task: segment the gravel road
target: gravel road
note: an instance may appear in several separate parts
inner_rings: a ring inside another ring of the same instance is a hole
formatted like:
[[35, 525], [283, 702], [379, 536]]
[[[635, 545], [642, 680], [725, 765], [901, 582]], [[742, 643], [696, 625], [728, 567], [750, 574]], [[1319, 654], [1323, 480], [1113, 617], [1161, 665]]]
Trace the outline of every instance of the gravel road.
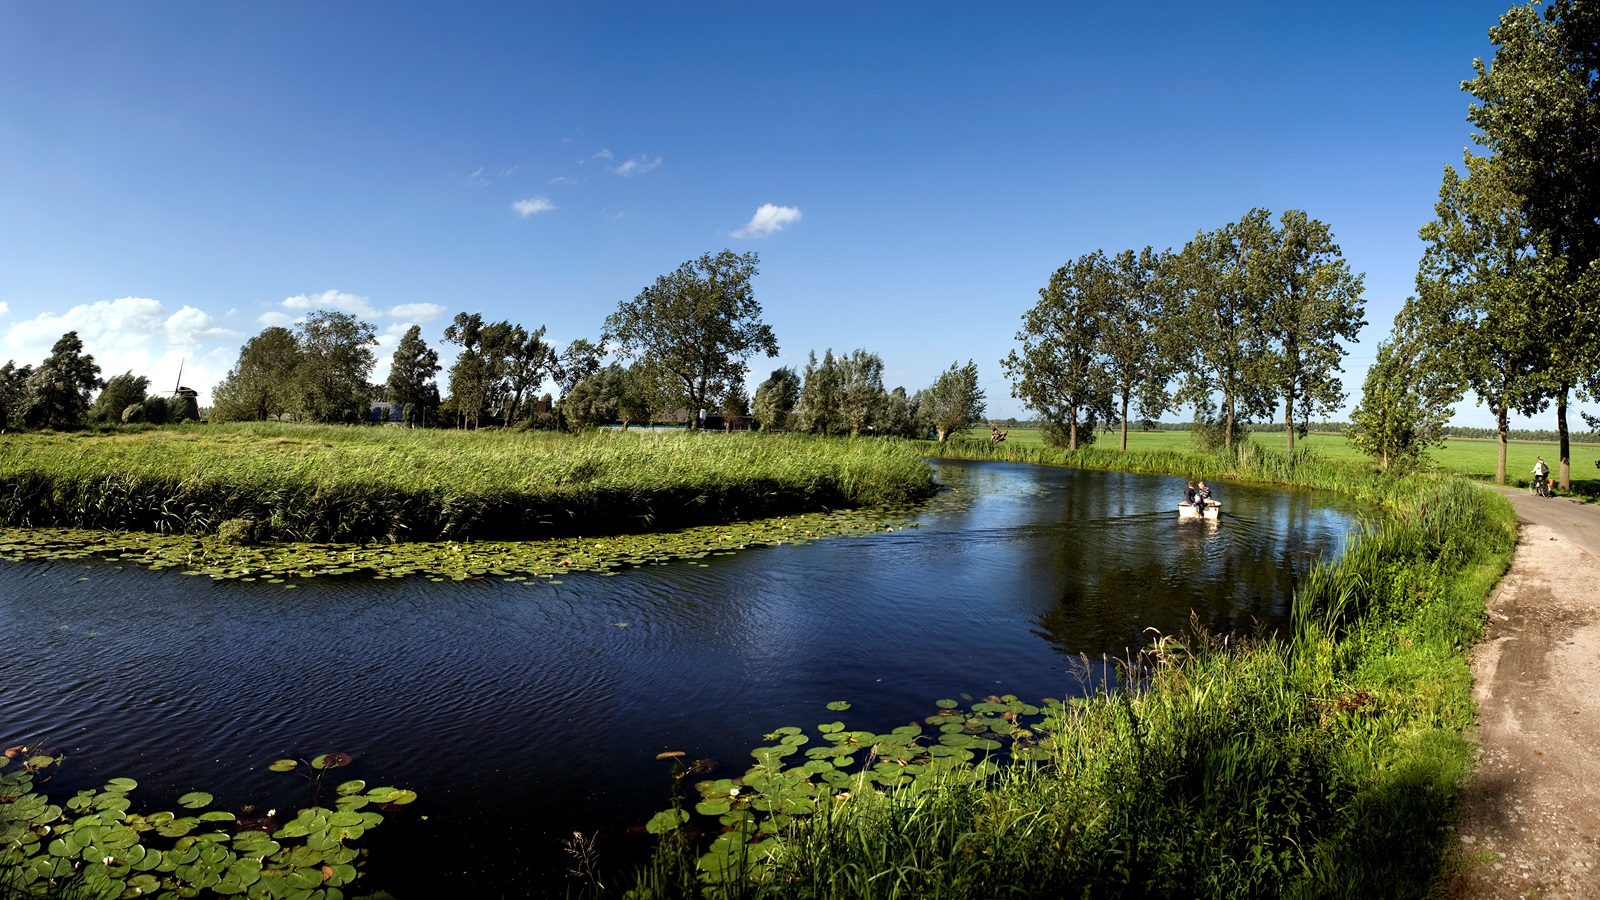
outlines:
[[1509, 497], [1519, 519], [1519, 540], [1512, 566], [1490, 601], [1487, 636], [1473, 651], [1471, 663], [1479, 712], [1480, 757], [1466, 799], [1466, 814], [1458, 832], [1467, 865], [1447, 886], [1450, 900], [1600, 898], [1600, 507], [1559, 498], [1542, 499], [1523, 491], [1494, 488]]

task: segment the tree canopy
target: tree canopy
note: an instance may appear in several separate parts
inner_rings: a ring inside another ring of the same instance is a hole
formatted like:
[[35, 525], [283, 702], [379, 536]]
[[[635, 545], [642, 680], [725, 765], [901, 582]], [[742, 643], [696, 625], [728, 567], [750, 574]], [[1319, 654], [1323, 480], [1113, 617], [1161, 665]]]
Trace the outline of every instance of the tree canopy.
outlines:
[[685, 262], [673, 272], [660, 277], [630, 301], [625, 301], [606, 319], [601, 343], [613, 345], [621, 356], [643, 361], [659, 372], [695, 422], [695, 411], [709, 406], [731, 386], [742, 381], [748, 369], [748, 359], [757, 353], [776, 356], [779, 348], [771, 328], [761, 321], [761, 309], [751, 283], [757, 272], [758, 257], [754, 252], [739, 254], [726, 250]]

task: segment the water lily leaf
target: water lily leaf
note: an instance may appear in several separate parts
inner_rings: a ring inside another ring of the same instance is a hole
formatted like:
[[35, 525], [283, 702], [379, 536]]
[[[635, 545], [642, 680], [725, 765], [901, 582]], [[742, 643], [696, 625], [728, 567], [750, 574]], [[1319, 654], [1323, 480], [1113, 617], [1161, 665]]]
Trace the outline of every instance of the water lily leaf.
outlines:
[[294, 770], [299, 764], [297, 760], [291, 759], [279, 759], [274, 762], [268, 767], [270, 771], [279, 772], [286, 772]]
[[213, 794], [201, 791], [192, 791], [181, 796], [178, 800], [179, 805], [187, 809], [198, 809], [207, 806], [213, 802]]
[[646, 830], [652, 834], [663, 834], [675, 831], [684, 823], [688, 821], [689, 815], [685, 810], [674, 809], [659, 812], [646, 823]]
[[357, 779], [358, 780], [351, 780], [341, 783], [336, 789], [336, 793], [342, 797], [360, 793], [366, 789], [366, 785], [365, 781]]
[[354, 761], [349, 754], [341, 752], [333, 752], [314, 757], [311, 761], [312, 767], [319, 770], [347, 766]]
[[120, 777], [109, 780], [103, 789], [109, 792], [124, 793], [134, 790], [138, 787], [138, 782], [130, 778], [122, 778]]
[[731, 808], [731, 802], [727, 799], [721, 799], [719, 800], [707, 800], [696, 804], [695, 809], [698, 813], [709, 816], [719, 816], [728, 812]]
[[850, 709], [851, 705], [846, 701], [834, 701], [827, 704], [826, 708], [832, 711], [842, 711]]
[[957, 701], [952, 699], [941, 699], [936, 702], [936, 706], [942, 709], [954, 709], [959, 705]]

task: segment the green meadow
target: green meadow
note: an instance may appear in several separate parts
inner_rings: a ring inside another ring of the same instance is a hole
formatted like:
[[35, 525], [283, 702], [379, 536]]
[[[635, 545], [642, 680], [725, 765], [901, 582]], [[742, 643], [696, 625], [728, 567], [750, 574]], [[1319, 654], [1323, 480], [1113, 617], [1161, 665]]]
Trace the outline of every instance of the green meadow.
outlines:
[[[1432, 449], [1428, 455], [1434, 469], [1478, 480], [1493, 481], [1498, 445], [1494, 440], [1450, 438], [1443, 446]], [[1508, 445], [1507, 468], [1509, 484], [1526, 487], [1530, 484], [1531, 470], [1537, 457], [1541, 454], [1556, 474], [1559, 447], [1556, 442], [1512, 441]], [[1600, 445], [1572, 443], [1570, 447], [1573, 494], [1586, 497], [1600, 496]], [[1349, 445], [1341, 434], [1313, 433], [1304, 438], [1296, 437], [1296, 450], [1308, 449], [1321, 459], [1351, 463], [1358, 466], [1371, 466], [1370, 459]], [[1190, 435], [1183, 431], [1129, 432], [1129, 451], [1191, 451]], [[1036, 429], [1012, 428], [1005, 443], [1023, 447], [1044, 447], [1042, 433]], [[1251, 442], [1265, 449], [1283, 452], [1286, 442], [1282, 433], [1255, 433], [1250, 435]], [[1120, 445], [1118, 432], [1100, 433], [1094, 448], [1098, 450], [1117, 450]], [[969, 439], [982, 439], [982, 430], [968, 432]]]

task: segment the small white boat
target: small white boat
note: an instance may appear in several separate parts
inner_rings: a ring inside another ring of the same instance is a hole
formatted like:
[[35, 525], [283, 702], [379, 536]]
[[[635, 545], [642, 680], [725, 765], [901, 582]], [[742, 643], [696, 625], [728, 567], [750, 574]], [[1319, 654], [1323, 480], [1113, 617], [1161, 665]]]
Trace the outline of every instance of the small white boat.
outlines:
[[1191, 504], [1187, 502], [1181, 502], [1178, 506], [1178, 514], [1180, 518], [1200, 518], [1215, 520], [1220, 518], [1220, 503], [1214, 502], [1207, 502], [1202, 509], [1197, 509]]

